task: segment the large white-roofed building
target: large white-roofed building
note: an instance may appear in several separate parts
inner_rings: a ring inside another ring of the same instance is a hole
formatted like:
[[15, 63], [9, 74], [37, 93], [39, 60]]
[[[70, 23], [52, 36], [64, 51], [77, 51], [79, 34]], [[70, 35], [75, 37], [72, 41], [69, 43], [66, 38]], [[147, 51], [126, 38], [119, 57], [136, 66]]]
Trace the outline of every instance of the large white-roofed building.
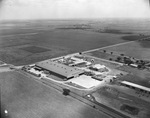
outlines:
[[68, 66], [57, 62], [55, 62], [51, 60], [47, 60], [45, 61], [41, 61], [43, 62], [36, 63], [36, 67], [37, 66], [44, 69], [59, 75], [64, 77], [68, 79], [71, 78], [76, 77], [84, 73], [84, 71], [77, 68]]
[[90, 76], [84, 75], [82, 75], [80, 76], [69, 80], [68, 82], [70, 82], [83, 87], [87, 89], [98, 86], [98, 85], [102, 84], [103, 86], [103, 82], [98, 80], [94, 79]]

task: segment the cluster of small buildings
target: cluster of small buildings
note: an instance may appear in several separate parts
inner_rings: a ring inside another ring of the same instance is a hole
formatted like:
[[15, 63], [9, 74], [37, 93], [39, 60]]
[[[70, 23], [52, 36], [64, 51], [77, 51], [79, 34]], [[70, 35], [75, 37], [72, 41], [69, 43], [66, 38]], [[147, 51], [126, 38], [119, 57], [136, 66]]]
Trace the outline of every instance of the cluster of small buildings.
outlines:
[[60, 63], [62, 63], [69, 66], [80, 66], [78, 67], [88, 66], [92, 64], [91, 62], [86, 60], [86, 59], [83, 58], [85, 57], [77, 56], [70, 56], [72, 57], [68, 56], [70, 57], [67, 56], [65, 57], [63, 57], [57, 60], [56, 61]]
[[123, 63], [135, 68], [143, 69], [147, 68], [145, 69], [150, 69], [150, 61], [137, 59], [133, 57], [124, 56], [121, 56], [117, 57], [116, 61], [119, 62]]
[[56, 62], [64, 64], [70, 67], [72, 67], [77, 68], [84, 71], [84, 74], [91, 76], [101, 76], [102, 78], [102, 75], [107, 75], [111, 70], [109, 68], [104, 65], [98, 64], [100, 63], [96, 64], [98, 63], [94, 63], [94, 59], [89, 60], [85, 58], [80, 56], [81, 57], [77, 56], [73, 56], [69, 57], [64, 57], [57, 60], [56, 61]]
[[38, 67], [34, 64], [32, 65], [25, 66], [21, 69], [37, 77], [46, 77], [47, 75], [47, 73], [45, 71]]

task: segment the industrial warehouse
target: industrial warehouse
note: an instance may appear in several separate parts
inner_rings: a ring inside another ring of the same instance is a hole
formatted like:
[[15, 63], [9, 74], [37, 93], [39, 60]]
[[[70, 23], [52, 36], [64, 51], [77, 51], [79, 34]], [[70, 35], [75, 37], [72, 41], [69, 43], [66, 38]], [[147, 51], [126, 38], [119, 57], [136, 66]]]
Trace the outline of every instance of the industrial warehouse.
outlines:
[[85, 72], [81, 70], [74, 67], [70, 67], [63, 64], [59, 63], [49, 60], [41, 62], [40, 62], [36, 64], [36, 66], [49, 71], [59, 75], [68, 79], [79, 76], [80, 75], [84, 73]]

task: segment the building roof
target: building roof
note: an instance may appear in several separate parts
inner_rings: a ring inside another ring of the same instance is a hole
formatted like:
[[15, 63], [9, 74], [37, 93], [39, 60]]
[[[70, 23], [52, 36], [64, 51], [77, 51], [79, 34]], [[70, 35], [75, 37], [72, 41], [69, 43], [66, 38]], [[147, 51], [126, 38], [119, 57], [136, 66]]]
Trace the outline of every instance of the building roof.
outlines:
[[36, 70], [32, 68], [29, 70], [29, 71], [33, 73], [39, 75], [37, 74], [41, 74], [41, 72]]
[[85, 71], [76, 68], [74, 67], [70, 67], [66, 65], [56, 62], [55, 62], [51, 60], [45, 60], [47, 61], [40, 62], [35, 65], [45, 69], [53, 72], [68, 78], [78, 75], [83, 73]]
[[[126, 81], [137, 84], [143, 86], [148, 87], [146, 88], [150, 88], [149, 80], [148, 79], [144, 79], [144, 81], [139, 75], [131, 74], [133, 73], [129, 73], [126, 75], [118, 77], [121, 79], [119, 80]], [[141, 81], [142, 79], [142, 83]]]
[[122, 81], [121, 83], [124, 84], [137, 88], [150, 92], [150, 88], [145, 87], [137, 84], [126, 81]]
[[71, 79], [67, 82], [69, 82], [73, 83], [88, 89], [94, 87], [99, 86], [97, 85], [102, 84], [102, 81], [101, 81], [94, 79], [90, 76], [85, 75], [81, 75], [81, 76]]
[[107, 67], [104, 65], [97, 64], [93, 65], [93, 68], [101, 69]]
[[85, 63], [88, 65], [92, 63], [85, 61], [85, 60], [74, 57], [71, 57], [71, 58], [74, 62], [73, 61], [73, 65], [76, 65], [84, 62]]

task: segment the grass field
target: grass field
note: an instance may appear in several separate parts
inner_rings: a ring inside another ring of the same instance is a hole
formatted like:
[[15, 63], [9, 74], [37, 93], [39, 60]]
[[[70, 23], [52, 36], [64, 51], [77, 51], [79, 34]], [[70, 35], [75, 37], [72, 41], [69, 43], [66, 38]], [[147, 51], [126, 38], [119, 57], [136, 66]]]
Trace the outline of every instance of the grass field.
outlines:
[[108, 118], [108, 116], [104, 115], [105, 114], [99, 112], [85, 104], [69, 96], [65, 96], [61, 93], [55, 89], [47, 87], [42, 84], [41, 84], [30, 78], [28, 78], [23, 75], [16, 72], [3, 72], [5, 73], [0, 73], [0, 84], [2, 89], [1, 90], [1, 102], [3, 106], [3, 108], [7, 109], [9, 114], [12, 118], [90, 118], [92, 117], [97, 118], [101, 117], [104, 118]]

